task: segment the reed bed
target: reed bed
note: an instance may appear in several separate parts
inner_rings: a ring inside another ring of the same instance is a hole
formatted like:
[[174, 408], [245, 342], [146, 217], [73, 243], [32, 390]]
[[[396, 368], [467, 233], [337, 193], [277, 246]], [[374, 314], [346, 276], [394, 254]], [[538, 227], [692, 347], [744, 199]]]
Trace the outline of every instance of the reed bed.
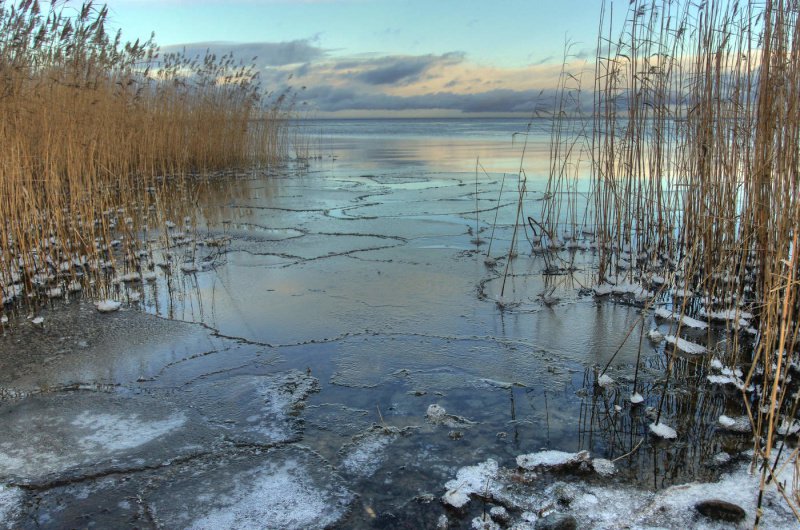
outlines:
[[116, 268], [137, 271], [147, 238], [165, 229], [165, 221], [196, 215], [191, 212], [193, 179], [219, 170], [277, 164], [287, 157], [288, 94], [281, 94], [269, 101], [263, 97], [255, 70], [227, 56], [186, 57], [178, 53], [160, 56], [153, 40], [123, 43], [121, 33], [107, 33], [108, 8], [89, 1], [79, 5], [22, 0], [16, 3], [0, 2], [0, 179], [0, 283], [4, 305], [22, 299], [42, 300], [97, 285], [93, 281]]
[[[784, 445], [796, 427], [800, 390], [790, 379], [800, 377], [800, 261], [797, 257], [800, 215], [800, 4], [792, 0], [683, 2], [672, 0], [633, 0], [622, 17], [607, 4], [602, 8], [594, 77], [591, 124], [564, 135], [565, 114], [583, 116], [581, 106], [573, 103], [581, 89], [576, 76], [563, 75], [552, 140], [551, 167], [540, 224], [553, 241], [576, 237], [578, 227], [587, 247], [595, 249], [599, 257], [595, 293], [632, 295], [646, 308], [664, 308], [677, 316], [670, 332], [676, 339], [685, 333], [688, 316], [709, 323], [697, 362], [707, 365], [711, 359], [744, 372], [736, 383], [753, 426], [755, 457], [762, 475], [761, 495], [777, 475], [768, 462], [779, 453], [789, 457], [786, 465], [794, 469], [793, 483], [777, 483], [778, 490], [800, 520], [800, 461], [796, 447]], [[576, 215], [577, 194], [568, 193], [585, 174], [591, 174], [588, 196]], [[685, 358], [675, 339], [666, 348], [668, 382], [677, 358]]]

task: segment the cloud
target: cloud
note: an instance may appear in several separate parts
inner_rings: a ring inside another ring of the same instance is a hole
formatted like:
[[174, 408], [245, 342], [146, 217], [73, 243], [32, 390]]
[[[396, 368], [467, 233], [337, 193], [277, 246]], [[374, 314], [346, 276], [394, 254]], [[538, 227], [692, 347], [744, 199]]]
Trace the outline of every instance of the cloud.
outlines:
[[247, 63], [253, 62], [257, 68], [270, 67], [306, 63], [324, 58], [328, 51], [311, 44], [310, 39], [303, 39], [277, 43], [263, 42], [240, 43], [222, 42], [201, 42], [163, 47], [161, 51], [165, 53], [184, 51], [188, 57], [204, 56], [207, 50], [219, 56], [226, 54], [232, 54], [237, 60], [241, 60]]
[[310, 87], [302, 96], [313, 104], [318, 110], [325, 112], [333, 112], [351, 110], [379, 110], [392, 111], [415, 110], [448, 110], [466, 113], [529, 113], [534, 109], [537, 99], [540, 95], [540, 91], [518, 91], [506, 89], [493, 90], [471, 94], [458, 94], [451, 92], [441, 92], [421, 94], [413, 96], [397, 96], [381, 93], [371, 93], [353, 88]]
[[353, 76], [360, 81], [372, 85], [399, 84], [406, 84], [418, 81], [423, 73], [433, 68], [460, 63], [464, 58], [464, 53], [453, 52], [441, 55], [407, 56], [391, 56], [358, 63], [347, 63], [350, 68], [358, 68], [362, 70]]
[[[315, 45], [313, 38], [281, 43], [195, 43], [185, 46], [188, 54], [204, 54], [207, 48], [218, 55], [233, 53], [236, 58], [249, 62], [253, 56], [259, 56], [254, 65], [259, 69], [261, 83], [273, 96], [294, 91], [299, 105], [314, 112], [359, 115], [366, 113], [406, 113], [415, 115], [444, 112], [454, 115], [466, 113], [530, 115], [535, 109], [545, 109], [553, 106], [561, 63], [534, 65], [517, 68], [505, 68], [471, 62], [463, 52], [419, 55], [353, 56], [342, 55], [342, 50], [327, 50]], [[182, 45], [167, 50], [183, 49]]]

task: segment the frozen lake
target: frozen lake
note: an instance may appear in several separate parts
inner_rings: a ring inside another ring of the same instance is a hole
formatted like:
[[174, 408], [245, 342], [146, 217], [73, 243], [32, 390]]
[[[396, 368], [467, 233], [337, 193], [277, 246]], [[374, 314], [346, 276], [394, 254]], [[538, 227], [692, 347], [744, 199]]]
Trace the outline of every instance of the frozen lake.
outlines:
[[[718, 427], [718, 417], [743, 415], [739, 391], [726, 392], [708, 382], [708, 364], [679, 358], [680, 380], [669, 383], [661, 419], [678, 430], [677, 441], [662, 441], [647, 432], [664, 383], [665, 345], [642, 336], [655, 327], [667, 334], [671, 322], [649, 315], [640, 321], [642, 307], [629, 300], [597, 298], [592, 293], [594, 255], [589, 237], [558, 252], [532, 253], [526, 216], [540, 217], [548, 169], [548, 131], [543, 121], [529, 131], [524, 120], [357, 120], [307, 123], [302, 127], [313, 159], [307, 168], [218, 179], [198, 190], [199, 215], [192, 232], [193, 242], [156, 249], [153, 260], [174, 260], [171, 275], [158, 271], [156, 282], [119, 282], [120, 312], [101, 316], [85, 300], [59, 301], [42, 311], [44, 326], [34, 327], [20, 314], [0, 343], [0, 418], [0, 519], [10, 528], [111, 527], [435, 528], [445, 516], [452, 528], [471, 528], [472, 520], [493, 506], [505, 506], [520, 528], [551, 511], [572, 514], [583, 527], [604, 527], [602, 510], [590, 501], [627, 496], [637, 509], [655, 505], [658, 492], [691, 481], [716, 479], [743, 461], [736, 456], [750, 445], [750, 436]], [[542, 506], [518, 504], [510, 494], [490, 490], [514, 482], [497, 470], [484, 475], [495, 503], [470, 502], [461, 512], [439, 502], [460, 469], [493, 460], [501, 470], [518, 468], [518, 456], [545, 450], [588, 451], [594, 459], [616, 460], [614, 477], [572, 469], [544, 469], [529, 486]], [[694, 512], [677, 517], [663, 510], [640, 524], [680, 528], [697, 523]], [[509, 256], [517, 213], [521, 166], [527, 177], [517, 252]], [[595, 369], [610, 362], [611, 385], [597, 387]], [[551, 488], [558, 483], [573, 486], [574, 509]], [[204, 237], [225, 242], [222, 246], [196, 246]], [[633, 407], [628, 398], [636, 390], [645, 401]], [[194, 262], [198, 270], [181, 272], [179, 263]], [[589, 185], [577, 182], [576, 205]], [[636, 494], [615, 494], [606, 488], [628, 488]], [[639, 357], [638, 386], [632, 386]]]

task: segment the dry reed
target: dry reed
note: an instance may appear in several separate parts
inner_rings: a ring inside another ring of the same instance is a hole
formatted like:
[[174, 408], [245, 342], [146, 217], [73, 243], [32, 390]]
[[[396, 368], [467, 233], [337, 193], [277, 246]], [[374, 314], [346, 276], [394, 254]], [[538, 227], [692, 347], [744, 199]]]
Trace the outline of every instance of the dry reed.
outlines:
[[[223, 169], [276, 163], [285, 158], [287, 149], [287, 93], [265, 102], [254, 70], [229, 56], [192, 58], [171, 54], [161, 57], [153, 41], [123, 43], [119, 32], [111, 36], [106, 30], [108, 8], [89, 1], [77, 7], [60, 2], [41, 4], [35, 0], [22, 0], [16, 3], [0, 2], [0, 188], [0, 286], [5, 304], [26, 295], [35, 298], [62, 296], [66, 291], [95, 285], [93, 279], [119, 266], [138, 271], [142, 240], [175, 215], [195, 217], [191, 210], [191, 178]], [[167, 213], [169, 202], [181, 206], [182, 212]]]
[[[559, 108], [554, 125], [551, 172], [542, 224], [553, 237], [575, 234], [573, 194], [564, 194], [576, 179], [564, 169], [590, 152], [591, 198], [585, 206], [585, 232], [591, 235], [599, 257], [598, 282], [639, 284], [648, 299], [678, 314], [699, 317], [725, 325], [723, 338], [710, 326], [706, 337], [710, 354], [744, 369], [741, 395], [752, 420], [755, 455], [762, 463], [761, 493], [774, 476], [768, 461], [782, 450], [795, 470], [793, 484], [777, 485], [780, 492], [800, 519], [799, 453], [784, 449], [785, 436], [795, 420], [800, 393], [790, 378], [800, 373], [800, 261], [797, 257], [800, 211], [800, 3], [788, 0], [767, 0], [763, 3], [709, 1], [697, 3], [668, 0], [633, 0], [628, 7], [619, 38], [613, 37], [612, 28], [619, 25], [607, 3], [602, 10], [595, 68], [591, 133], [588, 144], [577, 148], [563, 135], [564, 107]], [[667, 347], [669, 372], [678, 353], [676, 347]], [[674, 336], [682, 334], [679, 322]]]

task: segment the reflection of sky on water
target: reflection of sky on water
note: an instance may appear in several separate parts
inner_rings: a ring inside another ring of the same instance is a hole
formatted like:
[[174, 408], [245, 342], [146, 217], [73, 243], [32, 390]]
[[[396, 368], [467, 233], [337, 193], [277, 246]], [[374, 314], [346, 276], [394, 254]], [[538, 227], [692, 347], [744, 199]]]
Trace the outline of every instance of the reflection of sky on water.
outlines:
[[[356, 169], [381, 173], [403, 170], [417, 170], [429, 173], [452, 172], [474, 173], [477, 159], [488, 173], [519, 173], [529, 121], [525, 120], [455, 120], [358, 120], [312, 121], [300, 127], [320, 156], [334, 155], [337, 161], [330, 169], [337, 171]], [[545, 176], [548, 168], [547, 132], [545, 122], [537, 120], [531, 126], [523, 166], [530, 176]]]
[[[660, 392], [654, 381], [663, 374], [663, 347], [639, 340], [639, 328], [625, 341], [641, 314], [636, 307], [600, 302], [578, 290], [592, 283], [592, 251], [532, 254], [526, 240], [531, 227], [520, 230], [519, 256], [507, 262], [517, 211], [518, 172], [522, 145], [511, 137], [526, 121], [444, 122], [410, 121], [322, 122], [319, 156], [305, 171], [268, 178], [256, 176], [197, 193], [212, 235], [230, 237], [230, 244], [207, 271], [173, 277], [169, 290], [163, 281], [144, 296], [149, 309], [164, 316], [205, 323], [224, 335], [273, 346], [284, 366], [311, 370], [324, 386], [315, 403], [335, 403], [361, 410], [380, 409], [388, 421], [403, 425], [418, 423], [430, 403], [437, 402], [456, 413], [484, 422], [456, 449], [425, 437], [409, 442], [413, 454], [423, 442], [434, 456], [459, 466], [475, 451], [512, 462], [515, 455], [547, 447], [565, 450], [589, 449], [609, 458], [628, 452], [646, 432], [646, 415], [628, 410], [637, 356], [641, 352], [643, 363], [637, 389], [655, 406]], [[656, 475], [666, 484], [695, 476], [701, 454], [687, 455], [646, 441], [625, 476], [648, 483]], [[522, 222], [529, 216], [541, 220], [545, 213], [548, 137], [539, 129], [530, 139], [523, 165], [528, 178]], [[560, 229], [579, 234], [586, 201], [584, 182], [554, 191], [573, 199], [556, 213], [563, 222]], [[668, 401], [666, 414], [676, 425], [693, 420], [694, 397]], [[611, 391], [594, 388], [593, 366], [604, 366], [615, 355], [610, 372], [619, 384]], [[718, 449], [718, 440], [708, 437], [696, 440], [707, 455]], [[493, 232], [492, 255], [498, 263], [487, 268], [483, 259]], [[478, 173], [476, 205], [475, 160], [478, 156], [489, 174]], [[522, 383], [511, 390], [485, 380]], [[709, 417], [720, 412], [721, 402], [701, 412]], [[497, 432], [507, 432], [513, 443], [497, 438]], [[497, 308], [502, 289], [507, 308]], [[651, 468], [655, 460], [671, 474]], [[485, 242], [476, 250], [475, 231]], [[627, 411], [617, 418], [614, 405]], [[409, 497], [399, 484], [396, 495]], [[559, 274], [542, 275], [548, 266]], [[196, 260], [210, 252], [200, 248]], [[419, 482], [402, 486], [418, 490]], [[684, 419], [671, 416], [682, 409]]]

